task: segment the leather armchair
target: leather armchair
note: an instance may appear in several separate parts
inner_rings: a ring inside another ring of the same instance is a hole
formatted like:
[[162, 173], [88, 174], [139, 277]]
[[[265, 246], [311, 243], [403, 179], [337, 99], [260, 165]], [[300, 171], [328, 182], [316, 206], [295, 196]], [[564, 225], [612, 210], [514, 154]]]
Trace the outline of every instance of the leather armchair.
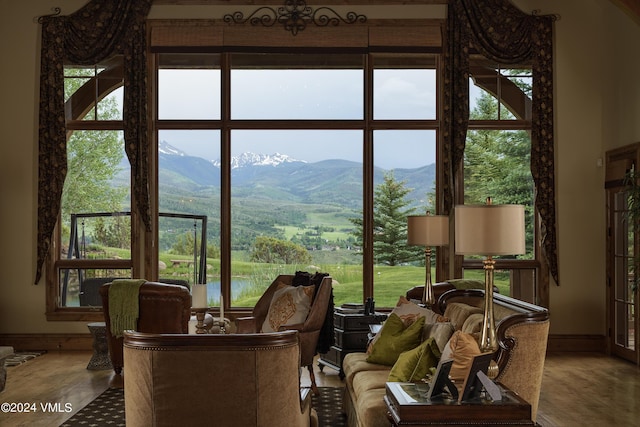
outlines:
[[317, 427], [317, 413], [312, 409], [309, 388], [300, 388], [299, 343], [297, 331], [254, 334], [203, 335], [155, 334], [127, 331], [124, 337], [125, 374], [124, 379], [125, 414], [128, 427], [214, 425], [218, 427], [284, 426]]
[[[332, 291], [332, 280], [331, 276], [325, 276], [321, 282], [317, 290], [308, 315], [304, 323], [296, 325], [288, 325], [285, 329], [296, 330], [300, 333], [301, 360], [300, 366], [306, 366], [309, 372], [313, 391], [317, 394], [317, 388], [312, 365], [317, 352], [318, 343], [321, 331], [327, 315], [333, 316], [333, 313], [327, 313], [331, 299]], [[291, 285], [295, 275], [279, 275], [267, 289], [256, 304], [251, 317], [236, 318], [237, 333], [259, 333], [266, 317], [274, 294], [281, 284]]]
[[[179, 285], [173, 285], [155, 282], [144, 282], [139, 289], [139, 314], [136, 331], [152, 333], [188, 333], [188, 325], [191, 313], [191, 295], [186, 287]], [[106, 328], [106, 334], [110, 358], [116, 374], [120, 374], [123, 367], [123, 337], [114, 337], [111, 332], [111, 323], [109, 315], [109, 291], [111, 284], [107, 283], [101, 286], [99, 291], [101, 296]]]

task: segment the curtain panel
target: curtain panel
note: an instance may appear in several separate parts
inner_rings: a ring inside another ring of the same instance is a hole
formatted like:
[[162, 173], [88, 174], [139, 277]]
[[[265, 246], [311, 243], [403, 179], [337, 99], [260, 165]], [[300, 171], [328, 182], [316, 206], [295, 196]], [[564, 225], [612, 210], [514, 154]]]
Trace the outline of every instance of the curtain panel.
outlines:
[[148, 180], [147, 151], [146, 39], [145, 20], [151, 6], [151, 0], [93, 0], [69, 16], [44, 16], [39, 19], [42, 26], [40, 93], [38, 205], [38, 224], [37, 259], [35, 283], [39, 282], [45, 260], [51, 249], [54, 228], [60, 211], [62, 193], [67, 170], [66, 130], [64, 102], [64, 63], [91, 66], [115, 54], [124, 54], [124, 100], [123, 113], [125, 148], [135, 178], [133, 191], [137, 209], [147, 229], [151, 229]]
[[455, 177], [462, 164], [469, 117], [469, 55], [472, 48], [491, 60], [504, 64], [516, 64], [529, 61], [532, 65], [533, 88], [532, 93], [531, 170], [536, 189], [535, 204], [540, 215], [542, 247], [552, 278], [559, 284], [556, 235], [553, 118], [553, 24], [556, 16], [526, 15], [506, 0], [450, 0], [448, 9], [447, 30], [445, 53], [444, 107], [445, 111], [444, 136], [446, 157], [445, 161], [444, 204], [445, 212], [450, 212], [453, 207], [456, 186]]

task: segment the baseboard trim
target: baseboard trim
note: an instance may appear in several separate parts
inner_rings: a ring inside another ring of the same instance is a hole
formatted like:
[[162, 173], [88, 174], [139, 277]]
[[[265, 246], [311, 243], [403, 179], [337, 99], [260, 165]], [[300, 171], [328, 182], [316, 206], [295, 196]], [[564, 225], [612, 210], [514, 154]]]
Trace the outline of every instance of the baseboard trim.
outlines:
[[12, 346], [16, 351], [43, 350], [51, 351], [56, 350], [92, 350], [93, 346], [93, 339], [90, 333], [85, 334], [0, 334], [0, 345]]
[[549, 334], [548, 339], [547, 352], [594, 352], [607, 353], [607, 348], [606, 337], [602, 335], [579, 335], [575, 334], [571, 335], [567, 334]]

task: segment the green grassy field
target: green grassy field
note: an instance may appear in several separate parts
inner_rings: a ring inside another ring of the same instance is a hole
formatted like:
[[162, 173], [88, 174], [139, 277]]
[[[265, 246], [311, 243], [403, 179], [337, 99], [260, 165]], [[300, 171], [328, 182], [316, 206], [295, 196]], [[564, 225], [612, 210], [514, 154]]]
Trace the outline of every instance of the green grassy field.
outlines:
[[[313, 259], [312, 264], [298, 265], [270, 264], [249, 262], [247, 253], [235, 250], [232, 254], [232, 281], [243, 282], [242, 290], [231, 296], [233, 307], [252, 307], [276, 276], [280, 274], [292, 274], [297, 271], [322, 272], [329, 273], [334, 280], [334, 301], [337, 306], [348, 302], [363, 303], [363, 276], [361, 258], [350, 251], [343, 250], [333, 251], [311, 251]], [[409, 288], [423, 285], [425, 280], [425, 267], [407, 265], [390, 267], [377, 264], [374, 268], [374, 296], [377, 307], [394, 307], [400, 295], [405, 294]], [[193, 266], [186, 263], [173, 267], [172, 260], [192, 261], [193, 257], [162, 252], [158, 255], [161, 262], [160, 278], [183, 278], [193, 283]], [[209, 258], [207, 262], [207, 282], [220, 282], [220, 260]], [[501, 294], [509, 295], [509, 277], [508, 272], [495, 271], [495, 283]], [[464, 278], [484, 281], [484, 272], [480, 270], [466, 270]], [[129, 251], [109, 248], [107, 256], [130, 257]], [[435, 277], [435, 269], [432, 269], [432, 277]]]
[[[250, 283], [237, 295], [232, 295], [232, 305], [239, 307], [252, 307], [276, 276], [280, 274], [292, 274], [297, 271], [326, 272], [330, 274], [334, 280], [334, 301], [336, 306], [348, 302], [362, 303], [363, 299], [362, 285], [363, 281], [362, 266], [354, 264], [333, 264], [315, 263], [311, 265], [291, 265], [254, 263], [246, 261], [232, 261], [232, 279]], [[377, 307], [393, 307], [400, 296], [405, 294], [407, 290], [415, 286], [423, 285], [425, 280], [425, 271], [423, 266], [374, 266], [374, 296]], [[170, 269], [170, 259], [189, 259], [181, 256], [161, 254], [160, 259], [168, 265], [167, 269], [161, 272], [161, 277], [182, 276], [186, 278], [193, 277], [193, 271], [192, 267], [183, 266]], [[218, 259], [208, 259], [207, 281], [219, 281], [220, 264]], [[509, 295], [509, 279], [507, 273], [495, 272], [495, 283], [502, 294]], [[480, 270], [466, 270], [465, 279], [472, 279], [484, 281], [484, 272]], [[432, 277], [435, 277], [435, 269], [432, 269]]]

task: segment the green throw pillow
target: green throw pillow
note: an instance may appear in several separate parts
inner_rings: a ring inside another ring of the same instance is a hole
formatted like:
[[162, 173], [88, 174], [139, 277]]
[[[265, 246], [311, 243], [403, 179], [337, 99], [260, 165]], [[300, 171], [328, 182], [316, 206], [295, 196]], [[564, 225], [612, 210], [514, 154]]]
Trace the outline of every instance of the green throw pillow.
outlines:
[[373, 345], [366, 361], [372, 363], [393, 366], [401, 353], [414, 348], [420, 344], [422, 331], [425, 319], [422, 316], [406, 328], [402, 320], [394, 313], [391, 314], [384, 323], [379, 333], [379, 337]]
[[414, 349], [403, 352], [393, 366], [388, 377], [388, 381], [393, 382], [417, 382], [426, 377], [432, 368], [436, 367], [440, 358], [440, 352], [437, 344], [434, 338], [429, 338]]

